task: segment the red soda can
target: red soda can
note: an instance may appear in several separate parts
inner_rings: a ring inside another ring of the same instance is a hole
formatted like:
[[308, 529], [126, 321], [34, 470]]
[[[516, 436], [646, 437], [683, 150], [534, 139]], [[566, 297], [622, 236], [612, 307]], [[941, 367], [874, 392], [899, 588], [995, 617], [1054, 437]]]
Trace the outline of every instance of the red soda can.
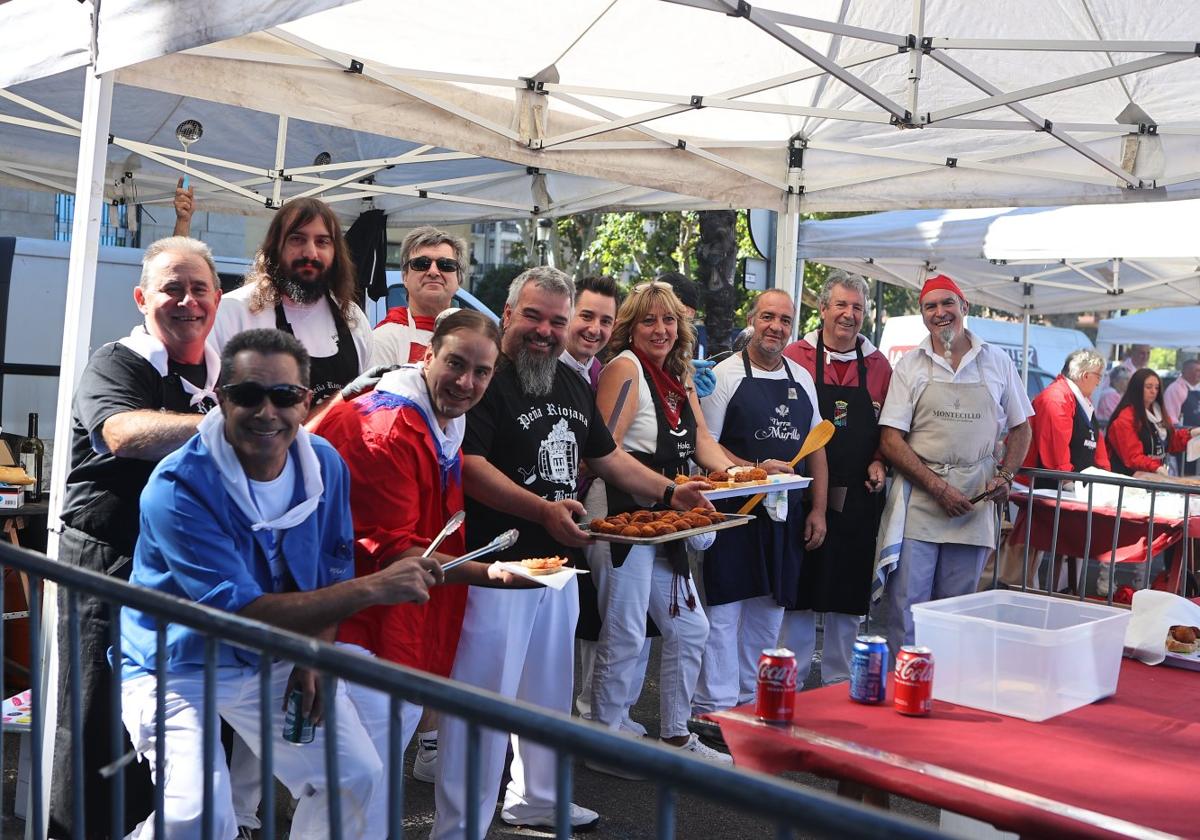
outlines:
[[798, 670], [794, 652], [784, 648], [763, 650], [758, 666], [757, 690], [755, 714], [761, 720], [773, 723], [790, 724], [793, 714]]
[[896, 710], [902, 714], [913, 716], [924, 716], [930, 713], [932, 706], [932, 685], [934, 673], [934, 663], [932, 651], [928, 647], [912, 646], [902, 646], [896, 658], [894, 676], [894, 705]]

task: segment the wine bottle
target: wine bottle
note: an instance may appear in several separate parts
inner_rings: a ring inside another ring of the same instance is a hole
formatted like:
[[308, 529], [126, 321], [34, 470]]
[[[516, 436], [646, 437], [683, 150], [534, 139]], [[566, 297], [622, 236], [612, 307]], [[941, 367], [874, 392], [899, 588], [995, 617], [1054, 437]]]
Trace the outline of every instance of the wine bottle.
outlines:
[[42, 498], [42, 476], [44, 452], [44, 445], [38, 436], [38, 413], [29, 413], [28, 418], [28, 435], [21, 443], [19, 447], [19, 457], [21, 465], [27, 474], [34, 479], [34, 483], [26, 488], [25, 493], [26, 502], [40, 502]]

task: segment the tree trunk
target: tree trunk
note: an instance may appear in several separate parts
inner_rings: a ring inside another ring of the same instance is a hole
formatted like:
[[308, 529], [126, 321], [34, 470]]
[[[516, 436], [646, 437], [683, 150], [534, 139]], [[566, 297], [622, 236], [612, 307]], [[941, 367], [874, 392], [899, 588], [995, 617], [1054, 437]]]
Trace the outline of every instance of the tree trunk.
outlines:
[[705, 323], [708, 336], [708, 350], [710, 354], [729, 349], [736, 301], [734, 276], [737, 260], [736, 211], [699, 211], [700, 238], [696, 248], [699, 284], [704, 290]]

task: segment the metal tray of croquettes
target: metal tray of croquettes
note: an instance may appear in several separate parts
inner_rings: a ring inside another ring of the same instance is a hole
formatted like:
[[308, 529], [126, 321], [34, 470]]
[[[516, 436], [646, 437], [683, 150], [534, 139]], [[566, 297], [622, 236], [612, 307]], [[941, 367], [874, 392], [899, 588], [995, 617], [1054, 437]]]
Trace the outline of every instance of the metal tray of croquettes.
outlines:
[[633, 511], [591, 521], [584, 529], [592, 537], [598, 540], [631, 545], [654, 545], [682, 539], [708, 532], [742, 526], [755, 519], [754, 515], [724, 513], [713, 510], [695, 508], [688, 511]]

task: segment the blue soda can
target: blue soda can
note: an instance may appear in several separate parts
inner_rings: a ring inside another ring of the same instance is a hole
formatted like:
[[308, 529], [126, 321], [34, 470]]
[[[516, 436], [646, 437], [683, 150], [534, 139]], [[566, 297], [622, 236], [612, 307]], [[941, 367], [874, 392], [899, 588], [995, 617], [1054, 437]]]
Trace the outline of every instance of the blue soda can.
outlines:
[[310, 718], [303, 716], [302, 708], [303, 692], [299, 689], [294, 689], [289, 693], [282, 732], [282, 736], [285, 741], [296, 744], [302, 744], [311, 743], [315, 737], [315, 728]]
[[886, 639], [881, 636], [864, 636], [856, 637], [853, 647], [850, 668], [850, 699], [856, 702], [867, 704], [880, 704], [886, 700], [886, 665], [888, 658], [888, 649]]

